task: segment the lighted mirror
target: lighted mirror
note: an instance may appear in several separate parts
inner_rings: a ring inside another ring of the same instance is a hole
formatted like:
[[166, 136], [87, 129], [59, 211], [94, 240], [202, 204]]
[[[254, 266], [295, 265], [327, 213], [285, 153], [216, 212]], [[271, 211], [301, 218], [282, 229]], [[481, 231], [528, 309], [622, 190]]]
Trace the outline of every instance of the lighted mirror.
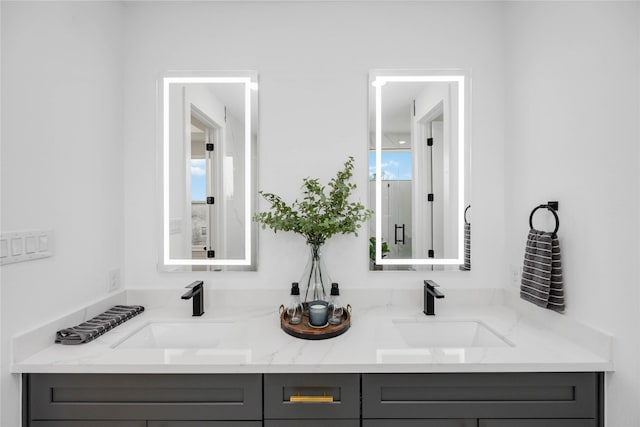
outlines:
[[370, 73], [369, 121], [370, 127], [369, 161], [370, 203], [375, 212], [375, 218], [370, 229], [370, 269], [375, 270], [469, 270], [471, 266], [471, 216], [469, 184], [470, 168], [470, 148], [467, 131], [469, 116], [468, 112], [469, 80], [464, 72], [377, 70]]
[[241, 270], [256, 270], [256, 226], [251, 220], [255, 203], [255, 156], [257, 144], [257, 103], [258, 95], [257, 74], [252, 72], [175, 73], [162, 77], [160, 86], [162, 137], [162, 243], [161, 254], [163, 270], [178, 271]]

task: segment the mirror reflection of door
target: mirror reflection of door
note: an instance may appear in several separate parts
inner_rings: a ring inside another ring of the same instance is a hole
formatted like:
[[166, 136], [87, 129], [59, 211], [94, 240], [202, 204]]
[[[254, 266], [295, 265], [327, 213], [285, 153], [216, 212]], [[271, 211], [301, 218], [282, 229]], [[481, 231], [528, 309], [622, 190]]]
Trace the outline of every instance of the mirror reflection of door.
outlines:
[[206, 72], [193, 75], [164, 77], [162, 87], [162, 146], [163, 238], [160, 252], [162, 259], [160, 268], [164, 271], [220, 270], [255, 271], [257, 250], [255, 243], [256, 225], [250, 220], [254, 208], [257, 135], [257, 82], [253, 72], [213, 73]]
[[[214, 232], [220, 229], [217, 225], [221, 217], [219, 206], [216, 202], [220, 193], [219, 184], [220, 180], [218, 152], [215, 148], [219, 142], [221, 128], [214, 121], [192, 105], [190, 119], [190, 146], [191, 152], [190, 159], [190, 192], [191, 228], [191, 237], [192, 259], [209, 259], [221, 245], [222, 234]], [[193, 270], [207, 270], [207, 266], [194, 266]]]
[[[458, 267], [462, 262], [460, 254], [461, 216], [461, 183], [459, 163], [464, 157], [464, 149], [460, 148], [458, 112], [458, 83], [454, 81], [424, 79], [419, 76], [402, 76], [376, 78], [372, 83], [376, 104], [370, 104], [371, 134], [369, 167], [371, 171], [370, 200], [376, 204], [377, 190], [380, 198], [376, 221], [377, 232], [388, 252], [383, 254], [382, 269], [439, 270]], [[376, 166], [380, 171], [379, 181], [380, 187], [376, 188]], [[376, 146], [379, 151], [381, 165], [376, 165]], [[376, 230], [372, 229], [371, 236], [376, 237]]]
[[[450, 144], [446, 143], [443, 107], [443, 103], [439, 102], [434, 107], [421, 117], [417, 117], [416, 124], [417, 137], [415, 137], [416, 167], [422, 175], [421, 179], [416, 180], [414, 191], [417, 196], [415, 200], [423, 200], [416, 207], [415, 212], [417, 219], [417, 237], [414, 242], [415, 253], [427, 258], [446, 258], [450, 248], [449, 240], [450, 230], [445, 229], [453, 224], [448, 218], [451, 216], [455, 219], [455, 212], [450, 212], [451, 192], [449, 175], [450, 149]], [[443, 269], [443, 267], [431, 265], [427, 269]]]

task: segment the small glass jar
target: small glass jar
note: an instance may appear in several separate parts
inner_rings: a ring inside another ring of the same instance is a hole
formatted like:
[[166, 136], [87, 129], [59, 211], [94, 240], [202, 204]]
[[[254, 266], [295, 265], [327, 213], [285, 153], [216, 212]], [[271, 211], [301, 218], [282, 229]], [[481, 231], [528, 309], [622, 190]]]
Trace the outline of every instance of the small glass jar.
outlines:
[[299, 284], [297, 282], [293, 282], [292, 284], [289, 303], [287, 307], [287, 311], [288, 321], [291, 324], [297, 324], [301, 323], [303, 315], [303, 309], [300, 298]]
[[329, 315], [328, 316], [328, 323], [334, 325], [340, 324], [342, 321], [343, 313], [343, 309], [342, 305], [340, 301], [338, 283], [332, 283], [329, 301], [328, 302]]

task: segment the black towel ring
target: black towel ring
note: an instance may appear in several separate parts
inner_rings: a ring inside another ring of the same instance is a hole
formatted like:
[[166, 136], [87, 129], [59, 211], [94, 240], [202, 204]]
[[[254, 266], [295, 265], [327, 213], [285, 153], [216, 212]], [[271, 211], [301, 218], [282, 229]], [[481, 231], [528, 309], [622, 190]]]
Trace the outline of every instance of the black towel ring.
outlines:
[[533, 210], [530, 215], [529, 220], [529, 224], [531, 229], [534, 229], [532, 221], [534, 215], [537, 210], [541, 208], [545, 208], [549, 210], [553, 215], [555, 219], [556, 223], [555, 230], [554, 228], [553, 235], [555, 235], [556, 234], [559, 228], [559, 218], [554, 208], [548, 204], [542, 204], [533, 209]]
[[467, 213], [471, 206], [472, 205], [468, 205], [465, 209], [464, 212], [464, 216], [463, 214], [465, 224], [470, 224], [468, 220], [467, 219]]

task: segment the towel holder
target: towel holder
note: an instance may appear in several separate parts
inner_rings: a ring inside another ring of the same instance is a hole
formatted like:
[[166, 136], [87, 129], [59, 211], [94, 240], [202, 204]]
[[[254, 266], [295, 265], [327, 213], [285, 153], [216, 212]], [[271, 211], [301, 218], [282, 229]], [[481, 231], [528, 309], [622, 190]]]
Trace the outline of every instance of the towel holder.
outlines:
[[533, 209], [530, 215], [529, 220], [530, 229], [534, 229], [532, 221], [535, 213], [538, 209], [545, 208], [549, 210], [553, 215], [555, 219], [556, 223], [555, 230], [554, 228], [553, 235], [555, 235], [559, 228], [559, 218], [557, 214], [558, 205], [558, 201], [552, 202], [551, 201], [546, 204], [542, 204]]

